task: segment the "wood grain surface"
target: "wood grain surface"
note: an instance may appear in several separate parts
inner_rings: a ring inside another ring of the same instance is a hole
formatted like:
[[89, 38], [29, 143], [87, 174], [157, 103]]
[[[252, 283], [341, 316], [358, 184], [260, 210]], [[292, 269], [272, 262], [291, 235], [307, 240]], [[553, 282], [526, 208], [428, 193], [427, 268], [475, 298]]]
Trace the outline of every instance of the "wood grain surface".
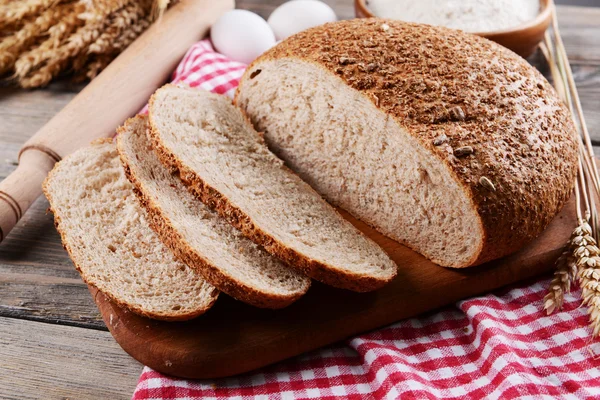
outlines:
[[[83, 351], [87, 358], [94, 359], [101, 356], [103, 350], [100, 344], [117, 346], [107, 332], [98, 332], [106, 328], [86, 286], [82, 283], [61, 245], [52, 223], [52, 217], [44, 214], [48, 205], [45, 199], [39, 199], [15, 228], [6, 241], [0, 245], [0, 321], [30, 320], [11, 326], [10, 347], [0, 344], [0, 358], [4, 364], [0, 370], [0, 398], [64, 398], [59, 391], [67, 382], [78, 380], [82, 386], [94, 387], [104, 376], [101, 369], [94, 369], [79, 378], [71, 374], [73, 370], [89, 369], [89, 363], [78, 355]], [[43, 90], [29, 91], [0, 86], [0, 178], [14, 169], [18, 151], [21, 145], [81, 90], [81, 86], [60, 81]], [[563, 36], [574, 70], [587, 121], [595, 143], [600, 144], [600, 23], [600, 9], [558, 6], [558, 14]], [[80, 343], [80, 347], [46, 348], [44, 355], [58, 350], [71, 360], [72, 370], [56, 367], [42, 368], [27, 368], [27, 362], [9, 355], [16, 348], [23, 349], [41, 340], [32, 338], [32, 332], [42, 332], [50, 336], [61, 336], [68, 332], [86, 331], [93, 328], [90, 334], [98, 334], [93, 340], [85, 336], [75, 336]], [[106, 382], [105, 398], [121, 398], [130, 396], [141, 369], [139, 364], [133, 362], [128, 368], [120, 371], [126, 380], [113, 380], [114, 384]], [[237, 0], [238, 8], [251, 9], [266, 17], [282, 0]], [[326, 0], [342, 18], [352, 17], [353, 13], [352, 2], [348, 0]], [[3, 369], [19, 369], [22, 376], [31, 380], [31, 385], [13, 384], [13, 376], [1, 373]], [[89, 391], [69, 398], [96, 398]], [[4, 331], [0, 329], [0, 343], [6, 343]], [[128, 358], [123, 351], [116, 347], [114, 352]]]
[[0, 398], [20, 400], [27, 399], [125, 399], [131, 398], [141, 367], [139, 363], [128, 356], [112, 339], [109, 333], [94, 330], [45, 324], [9, 318], [0, 317], [0, 351], [2, 363], [0, 370]]

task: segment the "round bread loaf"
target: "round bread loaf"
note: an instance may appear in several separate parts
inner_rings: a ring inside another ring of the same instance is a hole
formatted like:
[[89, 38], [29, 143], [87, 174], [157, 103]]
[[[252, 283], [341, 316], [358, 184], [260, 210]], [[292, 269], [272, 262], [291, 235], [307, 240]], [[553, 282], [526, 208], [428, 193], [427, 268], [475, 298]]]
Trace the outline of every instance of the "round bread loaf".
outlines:
[[540, 234], [568, 200], [574, 184], [577, 162], [577, 134], [569, 112], [545, 78], [522, 58], [491, 41], [450, 29], [379, 19], [358, 19], [328, 24], [292, 36], [267, 52], [249, 66], [239, 86], [235, 100], [265, 138], [270, 148], [330, 202], [343, 208], [388, 236], [407, 245], [440, 265], [458, 268], [475, 265], [512, 253]]

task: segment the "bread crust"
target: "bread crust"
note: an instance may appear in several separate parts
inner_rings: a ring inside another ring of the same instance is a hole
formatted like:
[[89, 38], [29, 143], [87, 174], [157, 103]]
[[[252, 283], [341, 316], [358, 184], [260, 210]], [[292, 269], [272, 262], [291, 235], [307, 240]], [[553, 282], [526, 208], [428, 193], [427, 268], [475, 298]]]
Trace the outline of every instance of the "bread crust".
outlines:
[[224, 274], [215, 266], [209, 262], [181, 236], [165, 216], [159, 206], [154, 202], [152, 198], [146, 195], [147, 191], [143, 184], [130, 169], [130, 161], [121, 149], [120, 135], [127, 130], [127, 125], [137, 119], [146, 125], [147, 117], [139, 115], [127, 121], [118, 131], [117, 146], [118, 152], [127, 177], [134, 187], [134, 192], [142, 207], [147, 211], [151, 228], [155, 231], [162, 241], [175, 255], [182, 262], [195, 269], [211, 284], [221, 291], [238, 300], [259, 308], [280, 309], [288, 306], [304, 295], [310, 287], [310, 281], [306, 286], [305, 290], [289, 296], [279, 295], [261, 291]]
[[[53, 200], [49, 184], [56, 169], [53, 169], [46, 178], [42, 186], [43, 191], [50, 204], [49, 211], [53, 213], [54, 217], [54, 224], [60, 236], [63, 247], [68, 253], [76, 269], [79, 273], [83, 281], [88, 285], [94, 287], [106, 296], [119, 307], [127, 309], [134, 313], [148, 318], [165, 321], [186, 321], [197, 317], [203, 314], [211, 308], [218, 298], [219, 292], [215, 289], [212, 296], [212, 301], [203, 308], [189, 312], [175, 311], [168, 313], [163, 313], [151, 312], [144, 309], [128, 303], [111, 294], [110, 291], [105, 291], [102, 286], [90, 281], [85, 272], [78, 263], [74, 260], [73, 255], [74, 252], [66, 235], [62, 227], [61, 217], [52, 209]], [[112, 142], [112, 139], [107, 139], [103, 141], [97, 141], [92, 145], [97, 145]]]
[[[443, 163], [464, 189], [480, 217], [484, 233], [483, 245], [476, 257], [458, 268], [475, 265], [512, 253], [539, 235], [562, 208], [571, 195], [577, 171], [577, 133], [570, 113], [546, 79], [518, 55], [488, 40], [451, 29], [373, 18], [337, 22], [306, 30], [287, 39], [261, 56], [247, 68], [236, 93], [236, 103], [245, 82], [266, 62], [284, 60], [307, 62], [323, 69], [367, 98], [380, 110], [395, 120], [397, 124], [435, 157]], [[461, 156], [452, 151], [465, 146], [473, 147], [474, 153]], [[443, 134], [448, 137], [447, 144], [435, 147], [432, 141]]]
[[[203, 181], [193, 170], [189, 168], [163, 144], [154, 123], [150, 112], [150, 126], [147, 133], [151, 143], [159, 159], [166, 167], [178, 172], [181, 179], [195, 196], [208, 206], [216, 211], [232, 225], [238, 229], [247, 237], [256, 243], [262, 246], [270, 253], [312, 278], [332, 286], [359, 292], [366, 292], [375, 290], [380, 288], [393, 279], [396, 275], [396, 271], [387, 279], [381, 279], [368, 275], [359, 276], [345, 273], [334, 266], [314, 260], [298, 252], [275, 239], [255, 224], [253, 220], [232, 204], [229, 199]], [[154, 96], [152, 96], [149, 103], [150, 111], [154, 106]]]

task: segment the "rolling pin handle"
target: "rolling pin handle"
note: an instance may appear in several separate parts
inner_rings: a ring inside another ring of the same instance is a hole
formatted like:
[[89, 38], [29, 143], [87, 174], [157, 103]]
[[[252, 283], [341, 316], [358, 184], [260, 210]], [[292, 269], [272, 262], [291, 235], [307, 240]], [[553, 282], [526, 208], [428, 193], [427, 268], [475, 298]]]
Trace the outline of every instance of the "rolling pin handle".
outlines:
[[19, 165], [11, 174], [0, 183], [0, 242], [4, 239], [31, 205], [42, 194], [42, 184], [45, 178], [56, 162], [61, 159], [59, 155], [49, 149], [41, 148], [34, 145], [26, 145], [21, 151], [19, 155]]

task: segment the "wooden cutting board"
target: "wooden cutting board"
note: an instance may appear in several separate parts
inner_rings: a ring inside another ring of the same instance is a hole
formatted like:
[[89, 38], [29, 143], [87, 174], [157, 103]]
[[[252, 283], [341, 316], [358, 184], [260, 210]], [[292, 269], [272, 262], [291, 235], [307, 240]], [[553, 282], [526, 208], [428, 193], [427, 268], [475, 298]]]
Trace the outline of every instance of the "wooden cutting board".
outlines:
[[[475, 268], [456, 270], [439, 267], [411, 250], [384, 236], [342, 212], [353, 224], [385, 249], [398, 266], [398, 275], [394, 281], [376, 292], [361, 294], [333, 288], [315, 282], [307, 294], [288, 308], [281, 310], [264, 310], [251, 307], [222, 294], [214, 307], [201, 317], [187, 322], [160, 322], [138, 316], [113, 304], [108, 298], [94, 288], [90, 289], [110, 331], [122, 348], [138, 361], [163, 373], [184, 378], [213, 378], [233, 375], [249, 371], [424, 312], [525, 279], [539, 275], [552, 269], [555, 261], [575, 226], [575, 205], [573, 198], [539, 238], [514, 255]], [[534, 305], [542, 312], [542, 303]]]

